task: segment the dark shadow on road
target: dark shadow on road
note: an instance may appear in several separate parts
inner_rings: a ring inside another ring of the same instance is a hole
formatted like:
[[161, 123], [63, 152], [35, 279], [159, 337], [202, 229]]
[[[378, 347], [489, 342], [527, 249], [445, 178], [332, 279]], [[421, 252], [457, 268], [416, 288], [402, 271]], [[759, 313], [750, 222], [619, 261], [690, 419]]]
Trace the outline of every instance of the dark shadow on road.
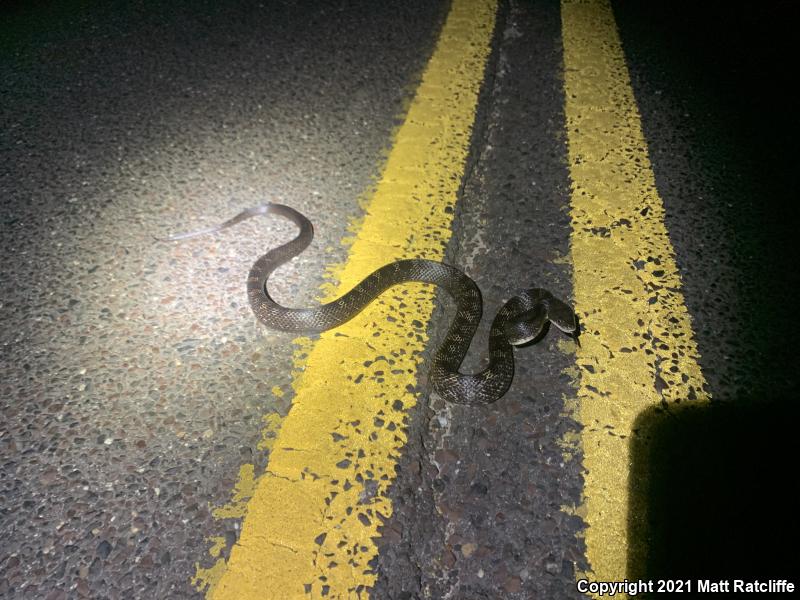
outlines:
[[628, 524], [629, 549], [628, 579], [790, 579], [796, 575], [796, 560], [793, 553], [783, 550], [794, 547], [799, 533], [794, 485], [797, 475], [797, 441], [798, 407], [795, 397], [744, 402], [684, 403], [666, 410], [660, 407], [643, 412], [638, 418], [631, 443], [632, 459]]

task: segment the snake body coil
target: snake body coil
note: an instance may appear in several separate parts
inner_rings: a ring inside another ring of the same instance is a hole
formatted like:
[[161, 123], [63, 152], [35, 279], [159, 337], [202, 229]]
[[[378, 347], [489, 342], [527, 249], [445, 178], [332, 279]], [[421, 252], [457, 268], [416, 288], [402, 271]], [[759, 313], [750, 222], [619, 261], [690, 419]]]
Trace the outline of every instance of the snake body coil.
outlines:
[[337, 327], [351, 319], [389, 287], [411, 281], [433, 284], [444, 288], [457, 304], [456, 313], [443, 342], [434, 355], [430, 378], [436, 391], [447, 401], [464, 404], [492, 403], [507, 391], [513, 378], [514, 370], [513, 345], [525, 344], [542, 336], [550, 322], [569, 335], [576, 336], [577, 322], [571, 308], [541, 288], [528, 289], [513, 297], [499, 310], [492, 323], [489, 340], [489, 366], [477, 374], [463, 374], [458, 372], [482, 316], [482, 301], [479, 289], [473, 280], [459, 270], [443, 263], [424, 259], [400, 260], [379, 268], [338, 299], [315, 308], [287, 308], [276, 303], [268, 293], [267, 280], [276, 269], [304, 251], [313, 239], [313, 226], [305, 216], [288, 206], [270, 203], [249, 209], [218, 226], [166, 238], [172, 241], [221, 230], [256, 215], [275, 214], [291, 220], [301, 230], [294, 239], [269, 251], [258, 259], [251, 268], [247, 282], [249, 300], [255, 316], [269, 328], [291, 332], [320, 332]]

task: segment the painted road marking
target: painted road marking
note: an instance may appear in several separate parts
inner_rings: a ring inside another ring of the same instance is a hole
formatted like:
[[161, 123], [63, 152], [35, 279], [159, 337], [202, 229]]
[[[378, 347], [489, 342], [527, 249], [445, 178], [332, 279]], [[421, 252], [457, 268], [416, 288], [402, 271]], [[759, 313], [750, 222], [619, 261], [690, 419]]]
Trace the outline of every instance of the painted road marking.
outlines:
[[587, 557], [597, 580], [624, 580], [629, 553], [639, 556], [643, 549], [631, 546], [627, 537], [629, 474], [629, 442], [635, 418], [643, 411], [663, 401], [708, 400], [688, 311], [685, 306], [675, 256], [664, 222], [664, 205], [657, 191], [613, 13], [607, 0], [562, 0], [562, 7], [567, 134], [572, 191], [572, 249], [576, 309], [585, 328], [577, 355], [580, 377], [578, 418], [583, 425], [582, 440], [586, 470], [585, 495]]
[[[415, 403], [416, 372], [426, 340], [426, 324], [432, 312], [433, 288], [416, 284], [393, 288], [350, 323], [322, 335], [297, 370], [294, 402], [272, 445], [267, 474], [260, 478], [247, 508], [240, 539], [233, 548], [227, 565], [219, 562], [207, 596], [213, 600], [262, 598], [353, 597], [375, 581], [369, 563], [378, 553], [372, 540], [382, 519], [391, 515], [392, 507], [385, 495], [395, 475], [395, 464], [406, 442], [402, 427]], [[496, 10], [495, 0], [455, 0], [415, 97], [398, 132], [376, 191], [365, 207], [367, 215], [351, 247], [349, 260], [336, 274], [341, 284], [327, 296], [329, 300], [349, 289], [378, 266], [403, 258], [422, 257], [441, 261], [450, 233], [452, 214], [465, 167], [481, 84], [490, 50]]]

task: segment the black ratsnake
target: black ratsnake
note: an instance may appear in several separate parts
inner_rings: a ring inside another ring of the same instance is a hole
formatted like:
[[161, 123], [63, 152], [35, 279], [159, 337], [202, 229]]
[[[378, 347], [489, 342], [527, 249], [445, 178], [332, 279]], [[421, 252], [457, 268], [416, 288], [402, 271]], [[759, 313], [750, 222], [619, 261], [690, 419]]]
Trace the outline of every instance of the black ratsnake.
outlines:
[[508, 300], [495, 317], [489, 331], [489, 366], [477, 374], [463, 374], [458, 372], [482, 316], [482, 301], [479, 289], [473, 280], [456, 268], [440, 262], [423, 259], [400, 260], [379, 268], [338, 299], [315, 308], [287, 308], [276, 303], [269, 294], [266, 283], [273, 271], [304, 251], [313, 239], [313, 226], [307, 218], [292, 208], [280, 204], [268, 203], [244, 211], [226, 222], [206, 229], [171, 236], [161, 241], [175, 241], [222, 230], [256, 215], [273, 214], [289, 219], [301, 230], [293, 240], [269, 251], [258, 259], [251, 268], [247, 282], [248, 296], [253, 311], [258, 319], [270, 328], [290, 332], [320, 332], [337, 327], [351, 319], [390, 286], [413, 281], [434, 284], [445, 289], [457, 304], [456, 313], [444, 340], [434, 355], [430, 378], [437, 393], [447, 401], [463, 404], [491, 403], [499, 399], [509, 388], [514, 372], [513, 345], [525, 344], [542, 338], [550, 322], [577, 341], [578, 327], [576, 316], [571, 308], [544, 289], [534, 288], [525, 290]]

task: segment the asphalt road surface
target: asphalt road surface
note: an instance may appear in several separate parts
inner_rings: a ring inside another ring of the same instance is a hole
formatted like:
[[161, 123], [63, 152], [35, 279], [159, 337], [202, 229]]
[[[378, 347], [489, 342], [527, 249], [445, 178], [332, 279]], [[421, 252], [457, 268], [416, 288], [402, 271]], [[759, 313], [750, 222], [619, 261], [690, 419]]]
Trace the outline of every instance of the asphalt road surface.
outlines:
[[[78, 598], [377, 598], [381, 599], [582, 598], [577, 581], [791, 579], [796, 570], [788, 552], [798, 535], [794, 493], [798, 386], [795, 240], [800, 220], [795, 179], [798, 125], [792, 85], [798, 63], [788, 2], [739, 8], [676, 2], [523, 2], [519, 0], [264, 2], [13, 2], [0, 8], [0, 566], [0, 598], [56, 600]], [[315, 222], [314, 246], [269, 281], [276, 298], [292, 306], [311, 306], [383, 252], [445, 260], [470, 274], [482, 291], [485, 315], [463, 370], [481, 369], [491, 315], [519, 287], [544, 287], [573, 304], [582, 324], [581, 346], [552, 330], [539, 344], [517, 350], [513, 387], [498, 403], [477, 407], [447, 404], [432, 391], [426, 368], [449, 323], [450, 300], [420, 287], [395, 293], [351, 329], [298, 340], [255, 321], [244, 287], [252, 261], [293, 234], [289, 223], [254, 219], [222, 234], [167, 245], [154, 238], [215, 224], [265, 200], [290, 204]]]

